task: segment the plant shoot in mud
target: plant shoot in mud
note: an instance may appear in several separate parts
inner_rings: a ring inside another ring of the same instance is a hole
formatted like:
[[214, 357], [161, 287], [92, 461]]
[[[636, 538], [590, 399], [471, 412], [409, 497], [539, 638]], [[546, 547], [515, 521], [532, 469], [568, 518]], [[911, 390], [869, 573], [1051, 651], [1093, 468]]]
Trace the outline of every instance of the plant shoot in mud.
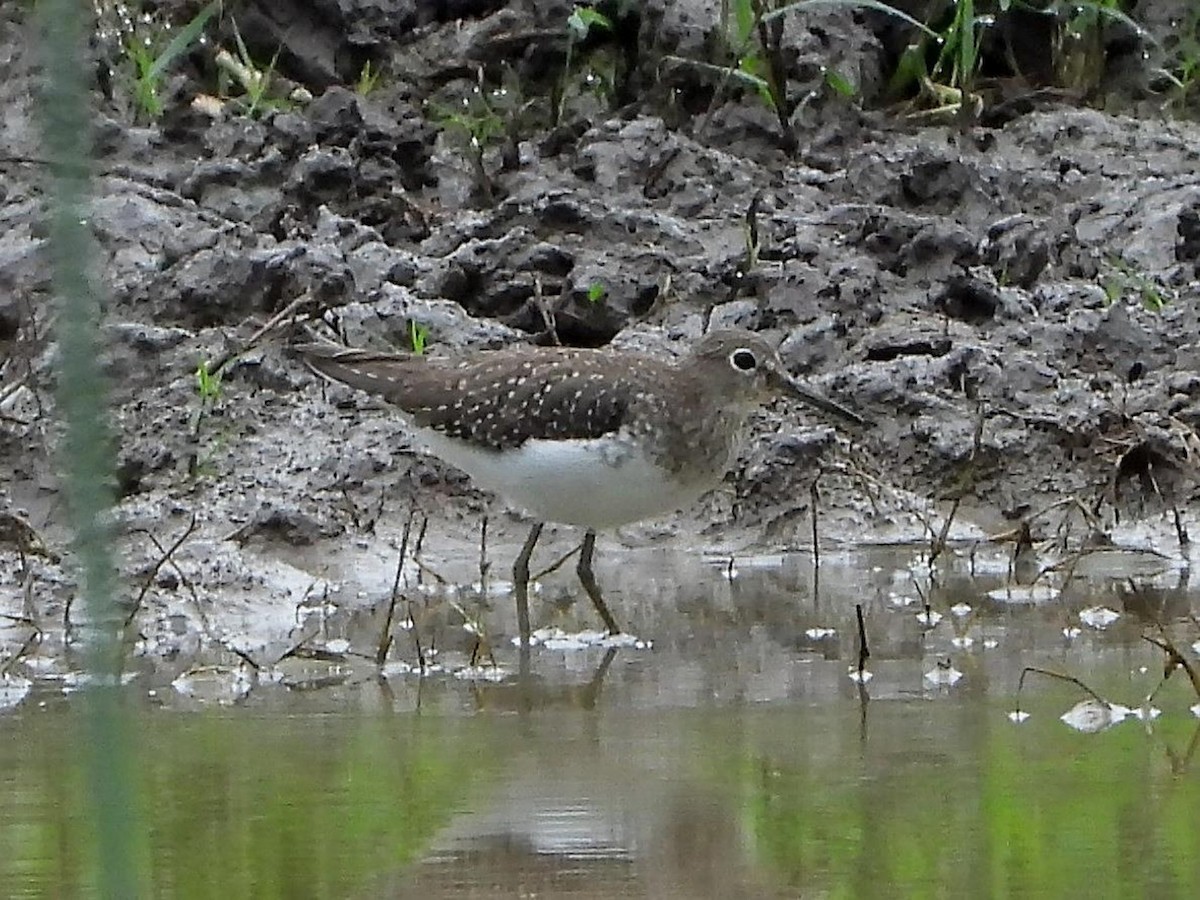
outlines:
[[154, 121], [164, 113], [161, 92], [164, 79], [170, 67], [194, 45], [206, 43], [204, 30], [208, 23], [221, 9], [222, 0], [213, 0], [199, 11], [187, 24], [174, 33], [171, 24], [156, 13], [152, 13], [118, 0], [98, 0], [94, 3], [95, 21], [95, 37], [102, 50], [113, 57], [109, 72], [119, 75], [129, 82], [135, 117], [139, 121]]
[[[925, 120], [943, 119], [956, 114], [965, 125], [982, 113], [984, 99], [976, 90], [979, 73], [985, 68], [1022, 75], [1012, 41], [1028, 28], [1029, 14], [1046, 17], [1045, 37], [1049, 66], [1041, 79], [1083, 97], [1098, 85], [1107, 61], [1108, 26], [1117, 25], [1145, 41], [1151, 40], [1147, 32], [1125, 14], [1116, 0], [1080, 0], [1076, 2], [1026, 2], [1022, 0], [957, 0], [931, 24], [935, 30], [926, 29], [901, 55], [889, 79], [887, 94], [894, 98], [916, 94], [908, 103], [917, 109], [910, 117]], [[1024, 13], [1024, 24], [1013, 16]]]
[[[720, 77], [708, 111], [697, 130], [702, 134], [730, 83], [738, 83], [749, 87], [778, 118], [782, 145], [789, 152], [798, 146], [791, 120], [798, 103], [789, 97], [787, 84], [790, 64], [785, 53], [784, 32], [785, 17], [790, 13], [810, 11], [819, 7], [843, 7], [875, 10], [896, 17], [935, 38], [937, 34], [922, 23], [900, 10], [876, 0], [800, 0], [788, 3], [777, 0], [723, 0], [721, 8], [721, 32], [725, 40], [725, 59], [719, 64], [673, 56], [663, 57], [666, 63], [687, 66]], [[840, 96], [851, 97], [857, 94], [853, 84], [839, 73], [826, 68], [823, 72], [825, 83]]]
[[1099, 84], [1104, 72], [1106, 60], [1106, 24], [1120, 22], [1140, 37], [1146, 37], [1145, 31], [1122, 11], [1120, 0], [1078, 0], [1067, 3], [1055, 1], [1045, 6], [1045, 12], [1055, 16], [1058, 22], [1052, 50], [1057, 82], [1061, 86], [1085, 96]]
[[425, 326], [419, 323], [414, 319], [409, 319], [407, 324], [408, 338], [411, 351], [416, 355], [423, 355], [426, 351], [429, 335], [429, 329]]
[[220, 371], [210, 371], [208, 364], [203, 362], [196, 369], [196, 387], [197, 393], [202, 403], [210, 405], [220, 398], [222, 386], [222, 375]]
[[360, 71], [355, 87], [356, 92], [361, 96], [368, 96], [377, 88], [380, 76], [379, 70], [373, 67], [371, 61], [367, 60]]
[[590, 6], [576, 5], [566, 21], [567, 43], [563, 73], [559, 88], [557, 101], [554, 105], [554, 123], [561, 121], [568, 92], [568, 88], [576, 45], [586, 40], [594, 29], [609, 31], [613, 30], [612, 21], [602, 13]]
[[[489, 101], [481, 70], [478, 81], [469, 92], [452, 105], [442, 105], [431, 101], [426, 104], [427, 113], [463, 155], [471, 170], [480, 199], [489, 206], [495, 201], [495, 186], [483, 159], [487, 149], [508, 137], [514, 138], [509, 142], [515, 145], [515, 111], [506, 121]], [[507, 88], [500, 88], [491, 93], [493, 97], [503, 100], [507, 95]]]
[[238, 53], [236, 58], [224, 48], [217, 53], [215, 61], [221, 75], [219, 89], [223, 96], [229, 95], [235, 85], [241, 89], [243, 95], [235, 100], [247, 116], [255, 118], [272, 110], [289, 108], [291, 101], [271, 94], [271, 90], [279, 54], [278, 48], [267, 67], [263, 69], [254, 62], [234, 22], [233, 31]]
[[1175, 30], [1174, 34], [1163, 42], [1162, 64], [1155, 70], [1157, 75], [1164, 79], [1169, 85], [1167, 105], [1178, 113], [1185, 113], [1195, 100], [1197, 83], [1200, 78], [1200, 4], [1189, 12], [1185, 20], [1171, 23]]
[[1120, 302], [1130, 295], [1136, 295], [1142, 306], [1150, 312], [1160, 312], [1167, 306], [1171, 299], [1157, 283], [1150, 277], [1119, 257], [1110, 257], [1107, 261], [1109, 270], [1100, 281], [1109, 305]]

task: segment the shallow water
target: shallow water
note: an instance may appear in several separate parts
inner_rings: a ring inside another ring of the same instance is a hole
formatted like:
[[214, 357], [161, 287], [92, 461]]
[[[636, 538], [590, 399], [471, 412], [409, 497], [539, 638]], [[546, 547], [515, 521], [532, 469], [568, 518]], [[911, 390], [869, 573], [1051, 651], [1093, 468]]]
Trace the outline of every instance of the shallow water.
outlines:
[[[368, 665], [344, 666], [343, 677], [257, 685], [234, 706], [202, 702], [143, 672], [127, 689], [134, 723], [144, 895], [165, 897], [714, 897], [1200, 896], [1200, 721], [1189, 708], [1199, 700], [1186, 678], [1175, 675], [1153, 700], [1157, 719], [1130, 718], [1096, 733], [1084, 733], [1058, 719], [1087, 695], [1072, 684], [1030, 675], [1021, 694], [1028, 721], [1011, 722], [1022, 666], [1033, 665], [1071, 674], [1111, 701], [1137, 708], [1162, 678], [1162, 653], [1141, 639], [1149, 602], [1187, 643], [1198, 640], [1196, 595], [1178, 572], [1078, 579], [1061, 596], [1040, 605], [986, 597], [1006, 576], [978, 560], [973, 578], [965, 563], [928, 597], [943, 617], [931, 630], [919, 622], [912, 578], [893, 556], [826, 559], [818, 598], [805, 557], [741, 561], [731, 582], [719, 566], [686, 561], [695, 577], [684, 583], [678, 569], [620, 564], [606, 571], [624, 621], [637, 622], [654, 649], [533, 650], [525, 673], [507, 644], [495, 648], [506, 675], [499, 683], [441, 673], [377, 678]], [[22, 703], [0, 717], [0, 894], [17, 898], [87, 894], [90, 850], [81, 745], [84, 725], [79, 697], [43, 680]], [[873, 677], [862, 690], [848, 677], [858, 658], [853, 606], [864, 603]], [[331, 622], [325, 638], [358, 644], [368, 625], [353, 618]], [[1082, 623], [1079, 612], [1101, 605], [1121, 614], [1104, 628]], [[450, 669], [459, 652], [445, 635], [441, 659]]]

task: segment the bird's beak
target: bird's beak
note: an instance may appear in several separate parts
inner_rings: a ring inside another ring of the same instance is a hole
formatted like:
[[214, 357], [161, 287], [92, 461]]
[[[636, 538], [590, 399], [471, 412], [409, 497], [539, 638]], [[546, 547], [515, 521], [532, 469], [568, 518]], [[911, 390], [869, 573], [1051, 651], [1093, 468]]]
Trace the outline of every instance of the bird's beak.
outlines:
[[771, 380], [774, 386], [780, 393], [796, 397], [814, 409], [856, 425], [867, 425], [867, 421], [855, 412], [812, 391], [779, 366], [771, 370]]

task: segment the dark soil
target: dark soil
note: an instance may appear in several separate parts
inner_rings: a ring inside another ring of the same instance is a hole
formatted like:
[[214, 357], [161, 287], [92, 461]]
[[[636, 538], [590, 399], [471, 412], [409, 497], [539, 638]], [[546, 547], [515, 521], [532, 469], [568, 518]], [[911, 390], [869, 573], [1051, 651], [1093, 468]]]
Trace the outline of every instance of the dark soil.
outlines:
[[[826, 539], [927, 540], [954, 510], [953, 536], [976, 538], [1027, 527], [1034, 541], [1140, 540], [1179, 554], [1173, 508], [1185, 529], [1198, 508], [1194, 463], [1200, 414], [1200, 128], [1157, 93], [1152, 71], [1187, 3], [1155, 3], [1132, 11], [1161, 43], [1110, 28], [1098, 77], [1076, 96], [1045, 81], [1050, 34], [1036, 22], [1014, 44], [1031, 57], [1026, 77], [984, 70], [978, 122], [885, 101], [886, 82], [911, 28], [841, 7], [787, 19], [781, 49], [792, 106], [787, 126], [755, 95], [680, 60], [710, 59], [717, 42], [718, 0], [605, 5], [616, 27], [575, 45], [564, 90], [569, 3], [378, 0], [246, 0], [231, 7], [170, 71], [160, 120], [140, 123], [119, 51], [95, 39], [93, 233], [116, 432], [119, 562], [153, 653], [186, 655], [211, 639], [252, 654], [268, 642], [296, 643], [297, 604], [377, 603], [388, 596], [409, 510], [429, 518], [423, 550], [432, 563], [471, 565], [481, 516], [491, 508], [491, 537], [504, 543], [524, 528], [451, 470], [410, 450], [401, 425], [375, 400], [318, 383], [286, 350], [292, 340], [341, 335], [354, 345], [405, 346], [414, 320], [438, 353], [524, 341], [630, 345], [672, 352], [712, 324], [737, 324], [772, 334], [791, 369], [873, 422], [852, 434], [779, 405], [765, 417], [725, 488], [673, 519], [624, 531], [630, 543], [671, 537], [678, 546], [790, 548], [809, 542], [811, 485], [818, 476]], [[43, 68], [28, 3], [0, 7], [0, 539], [0, 612], [33, 616], [49, 635], [75, 591], [55, 456], [53, 309], [44, 234], [45, 175], [38, 103]], [[216, 49], [236, 50], [235, 25], [253, 59], [274, 64], [269, 103], [249, 111], [233, 85], [220, 109]], [[217, 399], [201, 403], [196, 367], [230, 354]], [[295, 302], [298, 313], [248, 349], [245, 344], [266, 320]], [[155, 14], [181, 24], [202, 4], [163, 1]], [[754, 206], [758, 259], [746, 263], [747, 216]], [[829, 87], [827, 67], [859, 87], [853, 99]], [[274, 638], [246, 639], [266, 619]]]

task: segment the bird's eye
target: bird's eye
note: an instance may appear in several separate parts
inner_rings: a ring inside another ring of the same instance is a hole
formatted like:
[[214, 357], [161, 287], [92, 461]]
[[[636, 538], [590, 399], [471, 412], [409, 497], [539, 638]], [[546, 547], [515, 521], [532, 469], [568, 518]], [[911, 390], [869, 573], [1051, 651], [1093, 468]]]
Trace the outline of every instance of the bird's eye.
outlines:
[[734, 368], [744, 372], [748, 372], [754, 370], [758, 364], [758, 360], [753, 352], [745, 348], [741, 348], [734, 351], [730, 356], [730, 361]]

